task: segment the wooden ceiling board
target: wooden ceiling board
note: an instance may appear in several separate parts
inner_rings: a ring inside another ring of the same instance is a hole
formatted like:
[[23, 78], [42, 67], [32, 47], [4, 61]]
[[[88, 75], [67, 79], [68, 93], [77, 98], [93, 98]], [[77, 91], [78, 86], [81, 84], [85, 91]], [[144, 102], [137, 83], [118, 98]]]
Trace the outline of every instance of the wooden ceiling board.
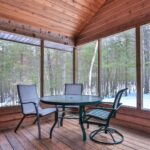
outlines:
[[[81, 34], [80, 37], [85, 36], [83, 35], [90, 32], [94, 32], [92, 31], [99, 28], [102, 28], [102, 26], [106, 25], [106, 21], [108, 25], [108, 23], [112, 23], [112, 19], [113, 21], [113, 23], [120, 21], [123, 22], [121, 21], [126, 21], [128, 20], [128, 16], [127, 18], [128, 15], [129, 17], [132, 12], [129, 11], [130, 8], [132, 11], [133, 6], [134, 8], [134, 12], [137, 13], [135, 12], [142, 10], [143, 12], [143, 6], [142, 8], [141, 3], [139, 0], [137, 3], [137, 0], [132, 0], [132, 3], [130, 0], [128, 3], [123, 2], [122, 5], [130, 5], [127, 7], [125, 7], [121, 9], [119, 9], [120, 7], [120, 5], [113, 5], [115, 6], [111, 8], [113, 9], [106, 9], [105, 13], [99, 13], [102, 15], [99, 15], [94, 18], [93, 19], [91, 23], [91, 24], [86, 27], [86, 31], [85, 29]], [[99, 19], [103, 16], [105, 18], [105, 22], [103, 19]], [[123, 16], [126, 19], [122, 20]], [[95, 28], [92, 28], [92, 26], [95, 26]], [[149, 2], [147, 1], [146, 3], [148, 4]], [[150, 6], [148, 5], [147, 5], [148, 7]], [[134, 4], [133, 1], [135, 2]], [[116, 10], [118, 11], [115, 11]]]
[[45, 30], [73, 38], [77, 36], [96, 13], [104, 4], [107, 0], [0, 0], [0, 7], [1, 5], [0, 13], [0, 17], [4, 17], [7, 19], [13, 20], [22, 23], [33, 26], [33, 27], [37, 27], [41, 28]]
[[[67, 27], [69, 25], [74, 28], [78, 25], [79, 25], [79, 22], [73, 22], [64, 18], [64, 16], [61, 16], [63, 18], [59, 18], [61, 17], [57, 15], [54, 14], [53, 11], [48, 11], [51, 9], [42, 8], [40, 4], [37, 4], [36, 7], [36, 11], [35, 8], [34, 3], [29, 4], [31, 5], [26, 5], [26, 9], [25, 10], [24, 5], [20, 5], [25, 2], [24, 1], [18, 0], [16, 0], [18, 4], [17, 7], [13, 2], [13, 0], [7, 0], [6, 2], [2, 0], [4, 3], [4, 4], [6, 3], [13, 7], [15, 7], [24, 11], [26, 11], [32, 14], [34, 14], [38, 16], [46, 19], [50, 21], [57, 21], [55, 22], [66, 26]], [[49, 16], [46, 14], [49, 13], [53, 15]], [[25, 1], [29, 1], [31, 0], [27, 0]]]
[[[15, 7], [4, 5], [6, 4], [1, 4], [1, 7], [0, 12], [1, 16], [7, 18], [18, 21], [18, 22], [25, 23], [38, 27], [45, 28], [43, 29], [48, 29], [49, 31], [53, 31], [57, 33], [64, 34], [62, 35], [67, 35], [74, 34], [76, 30], [70, 26], [67, 26], [57, 22], [51, 21], [53, 20], [46, 19], [42, 17], [40, 17], [40, 16], [33, 13], [29, 13], [28, 11], [25, 11], [21, 9]], [[5, 12], [6, 8], [7, 10], [7, 15]], [[13, 14], [12, 12], [13, 10]], [[16, 17], [17, 15], [17, 19]]]
[[109, 36], [112, 34], [113, 34], [138, 26], [136, 25], [141, 25], [150, 22], [150, 1], [148, 0], [125, 0], [123, 1], [119, 0], [115, 0], [113, 1], [107, 5], [103, 6], [97, 13], [93, 19], [91, 19], [91, 20], [83, 30], [78, 37], [77, 42], [76, 40], [76, 45], [79, 45], [84, 44], [91, 41], [108, 36]]
[[98, 1], [96, 4], [96, 2], [94, 3], [90, 0], [91, 1], [79, 0], [61, 0], [63, 1], [70, 5], [71, 5], [79, 9], [89, 12], [89, 10], [92, 12], [96, 12], [99, 8], [104, 2], [105, 0]]
[[78, 15], [82, 15], [83, 13], [83, 16], [88, 15], [86, 14], [93, 15], [94, 15], [94, 11], [90, 10], [90, 9], [83, 6], [78, 3], [73, 2], [75, 1], [69, 0], [71, 1], [66, 0], [62, 0], [60, 3], [60, 0], [54, 0], [56, 1], [51, 0], [47, 0], [48, 2], [64, 9], [66, 9], [70, 11], [68, 12], [72, 12]]
[[[25, 0], [27, 1], [21, 0], [16, 0], [16, 1], [18, 5], [17, 6], [14, 2], [14, 0], [10, 0], [4, 1], [6, 0], [1, 0], [1, 2], [6, 3], [6, 4], [14, 6], [23, 10], [27, 10], [31, 13], [36, 13], [34, 14], [40, 15], [44, 17], [46, 17], [50, 19], [54, 19], [54, 20], [58, 21], [60, 20], [65, 22], [63, 23], [67, 22], [65, 23], [70, 23], [72, 25], [77, 25], [81, 24], [78, 22], [80, 21], [71, 17], [72, 16], [61, 14], [63, 13], [54, 12], [54, 9], [53, 8], [49, 8], [48, 6], [43, 4], [42, 8], [41, 6], [41, 3], [37, 2], [35, 7], [34, 3], [35, 5], [35, 1], [34, 0], [30, 1], [32, 0]], [[47, 14], [51, 14], [52, 15], [47, 15]]]

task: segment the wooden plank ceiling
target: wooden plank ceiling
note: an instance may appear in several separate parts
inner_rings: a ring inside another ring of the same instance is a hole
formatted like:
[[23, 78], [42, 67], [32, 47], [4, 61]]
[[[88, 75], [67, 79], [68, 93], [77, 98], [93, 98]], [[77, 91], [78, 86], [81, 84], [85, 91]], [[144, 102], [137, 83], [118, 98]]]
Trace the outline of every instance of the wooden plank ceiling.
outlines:
[[15, 21], [19, 23], [23, 23], [25, 27], [25, 25], [30, 25], [31, 27], [40, 28], [41, 30], [45, 30], [52, 33], [65, 36], [68, 37], [75, 38], [83, 29], [86, 25], [101, 7], [106, 3], [107, 3], [107, 0], [0, 0], [0, 18], [2, 21], [2, 18], [8, 19], [11, 21]]
[[82, 31], [78, 37], [76, 43], [76, 45], [78, 45], [86, 43], [96, 39], [111, 35], [112, 34], [123, 31], [141, 24], [150, 23], [150, 0], [114, 0], [110, 3], [109, 3], [100, 9], [96, 14], [90, 21]]

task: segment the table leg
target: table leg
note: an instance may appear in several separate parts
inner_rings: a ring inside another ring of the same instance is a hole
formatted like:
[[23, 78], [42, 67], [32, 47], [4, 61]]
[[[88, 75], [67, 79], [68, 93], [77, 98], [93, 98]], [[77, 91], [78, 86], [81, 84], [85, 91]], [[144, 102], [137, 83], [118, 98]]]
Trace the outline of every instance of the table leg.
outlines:
[[82, 132], [83, 136], [83, 141], [86, 141], [86, 134], [85, 129], [83, 123], [83, 116], [84, 110], [84, 106], [80, 106], [79, 113], [79, 121]]
[[55, 121], [52, 127], [51, 126], [50, 134], [50, 138], [52, 138], [52, 133], [54, 128], [58, 121], [58, 109], [55, 113]]
[[65, 106], [63, 106], [62, 110], [63, 108], [62, 112], [63, 110], [60, 122], [60, 126], [63, 126], [63, 122], [65, 114]]

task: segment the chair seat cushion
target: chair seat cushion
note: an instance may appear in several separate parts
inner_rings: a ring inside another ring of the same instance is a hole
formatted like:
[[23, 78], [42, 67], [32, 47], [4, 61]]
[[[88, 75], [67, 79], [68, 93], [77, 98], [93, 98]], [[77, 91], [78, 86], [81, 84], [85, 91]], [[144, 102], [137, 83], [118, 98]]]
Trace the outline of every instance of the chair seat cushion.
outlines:
[[93, 109], [93, 110], [87, 113], [86, 115], [92, 117], [104, 120], [107, 120], [110, 113], [110, 112], [104, 110], [98, 109]]
[[39, 108], [39, 113], [42, 117], [43, 116], [56, 112], [56, 108], [44, 108], [46, 109]]

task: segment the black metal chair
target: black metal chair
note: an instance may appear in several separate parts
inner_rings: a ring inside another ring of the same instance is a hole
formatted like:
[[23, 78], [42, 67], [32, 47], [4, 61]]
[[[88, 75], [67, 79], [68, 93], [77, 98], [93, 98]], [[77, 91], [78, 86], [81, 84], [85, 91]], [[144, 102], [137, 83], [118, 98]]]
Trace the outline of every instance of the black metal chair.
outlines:
[[[83, 88], [83, 84], [77, 83], [75, 84], [65, 84], [65, 95], [82, 95]], [[62, 109], [62, 116], [59, 118], [61, 118], [60, 123], [61, 126], [63, 126], [63, 121], [64, 117], [66, 119], [79, 119], [76, 117], [72, 117], [71, 115], [65, 116], [66, 114], [66, 109], [71, 109], [72, 112], [72, 109], [76, 109], [76, 112], [79, 111], [79, 106], [63, 106]]]
[[109, 144], [109, 145], [122, 143], [124, 139], [123, 135], [115, 129], [110, 127], [109, 126], [111, 118], [113, 118], [115, 117], [118, 110], [122, 104], [120, 102], [123, 92], [124, 92], [128, 89], [126, 88], [121, 90], [116, 94], [115, 99], [112, 108], [109, 108], [97, 107], [93, 109], [87, 113], [86, 114], [84, 118], [84, 123], [97, 125], [100, 127], [97, 129], [90, 133], [90, 139], [95, 142], [98, 143], [105, 144]]
[[41, 117], [45, 116], [49, 114], [55, 113], [55, 121], [51, 129], [50, 134], [50, 139], [52, 136], [52, 131], [57, 122], [58, 117], [58, 113], [57, 108], [48, 108], [42, 109], [39, 104], [39, 100], [36, 88], [36, 85], [17, 85], [17, 89], [19, 98], [21, 104], [22, 114], [23, 112], [23, 117], [20, 121], [16, 128], [15, 127], [15, 132], [16, 132], [25, 118], [25, 117], [33, 115], [36, 116], [36, 120], [33, 122], [35, 123], [37, 122], [39, 134], [39, 139], [41, 139], [41, 134], [40, 121], [39, 117]]

